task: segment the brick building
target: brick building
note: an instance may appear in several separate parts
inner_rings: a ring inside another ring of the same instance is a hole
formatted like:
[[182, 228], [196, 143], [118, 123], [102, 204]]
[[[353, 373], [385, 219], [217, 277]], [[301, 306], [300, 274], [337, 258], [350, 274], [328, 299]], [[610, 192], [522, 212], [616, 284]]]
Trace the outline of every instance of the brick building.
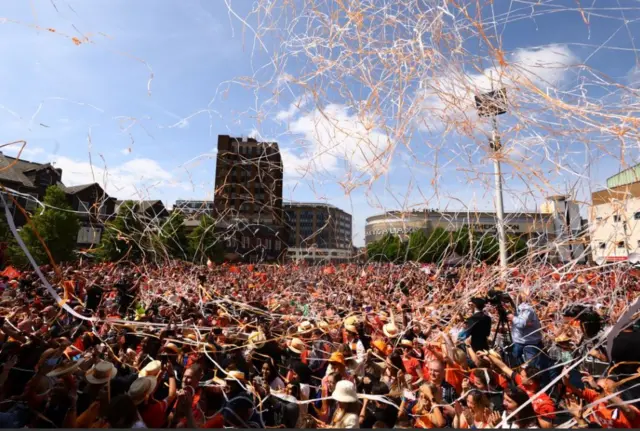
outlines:
[[353, 256], [352, 241], [352, 216], [344, 211], [332, 205], [321, 203], [305, 203], [289, 202], [284, 204], [284, 209], [286, 225], [289, 231], [289, 241], [288, 256], [294, 260], [327, 261], [348, 260]]
[[214, 214], [218, 231], [224, 234], [227, 251], [238, 254], [243, 260], [253, 261], [278, 259], [286, 249], [287, 233], [284, 224], [282, 207], [283, 167], [278, 143], [262, 143], [250, 138], [236, 138], [221, 134], [218, 138], [218, 148], [215, 181]]

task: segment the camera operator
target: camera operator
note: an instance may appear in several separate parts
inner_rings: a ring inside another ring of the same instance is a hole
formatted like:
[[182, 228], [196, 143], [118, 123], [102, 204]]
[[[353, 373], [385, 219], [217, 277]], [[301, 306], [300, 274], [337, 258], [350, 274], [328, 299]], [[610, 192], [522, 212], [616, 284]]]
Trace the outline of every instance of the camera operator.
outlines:
[[470, 337], [471, 339], [471, 347], [476, 351], [489, 349], [489, 343], [488, 339], [491, 332], [491, 318], [483, 311], [486, 304], [486, 299], [475, 297], [470, 300], [475, 313], [465, 321], [465, 327], [462, 332], [458, 335], [458, 342], [461, 342]]
[[511, 325], [511, 332], [513, 344], [513, 349], [512, 353], [516, 365], [533, 360], [531, 365], [538, 366], [536, 359], [541, 356], [542, 348], [542, 335], [541, 324], [535, 311], [531, 305], [526, 302], [526, 295], [522, 291], [518, 296], [518, 305], [516, 311], [517, 315], [510, 313], [506, 316]]

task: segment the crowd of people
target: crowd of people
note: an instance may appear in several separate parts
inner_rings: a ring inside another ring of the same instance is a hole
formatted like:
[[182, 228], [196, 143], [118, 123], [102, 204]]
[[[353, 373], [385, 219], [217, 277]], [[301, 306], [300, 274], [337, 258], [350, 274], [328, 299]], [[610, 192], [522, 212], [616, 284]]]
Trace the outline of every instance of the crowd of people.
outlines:
[[[0, 281], [0, 365], [0, 428], [442, 428], [548, 428], [552, 427], [613, 428], [640, 427], [639, 393], [640, 359], [636, 348], [640, 332], [632, 318], [607, 349], [610, 330], [637, 297], [638, 276], [623, 268], [607, 270], [578, 267], [563, 269], [542, 265], [501, 274], [489, 266], [450, 268], [412, 265], [193, 265], [175, 261], [160, 265], [84, 263], [66, 267], [43, 267], [41, 273], [12, 271]], [[58, 302], [43, 281], [48, 280], [62, 300]]]

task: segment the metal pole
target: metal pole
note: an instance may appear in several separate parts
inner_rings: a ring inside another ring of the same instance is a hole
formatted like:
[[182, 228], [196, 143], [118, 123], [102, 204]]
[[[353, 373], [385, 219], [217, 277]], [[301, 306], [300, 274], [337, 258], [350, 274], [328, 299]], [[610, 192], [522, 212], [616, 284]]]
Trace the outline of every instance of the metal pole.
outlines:
[[502, 186], [502, 178], [500, 161], [497, 153], [500, 151], [500, 146], [498, 142], [498, 134], [496, 117], [492, 117], [493, 128], [492, 135], [494, 152], [496, 156], [494, 160], [495, 183], [496, 191], [496, 204], [497, 224], [499, 241], [500, 265], [504, 275], [507, 268], [507, 255], [506, 238], [504, 222], [504, 212]]

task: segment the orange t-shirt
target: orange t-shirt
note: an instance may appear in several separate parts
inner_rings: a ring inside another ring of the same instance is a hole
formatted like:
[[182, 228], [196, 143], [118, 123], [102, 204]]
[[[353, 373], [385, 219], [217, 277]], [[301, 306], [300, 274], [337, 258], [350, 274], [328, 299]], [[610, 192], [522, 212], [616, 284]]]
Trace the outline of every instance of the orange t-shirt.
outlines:
[[[611, 408], [607, 406], [605, 402], [597, 404], [597, 405], [592, 414], [595, 420], [603, 426], [603, 428], [632, 428], [631, 421], [626, 416], [623, 411], [617, 408]], [[585, 389], [580, 391], [574, 391], [568, 390], [571, 392], [577, 392], [578, 395], [586, 401], [590, 403], [594, 402], [599, 398], [600, 394], [594, 390], [590, 389]], [[638, 414], [635, 421], [633, 422], [638, 422]]]
[[417, 370], [421, 365], [419, 360], [413, 357], [411, 357], [408, 359], [403, 358], [402, 360], [406, 373], [412, 376], [413, 382], [416, 382], [419, 378]]
[[416, 418], [414, 422], [414, 427], [417, 428], [427, 429], [434, 428], [433, 424], [428, 416], [418, 416], [419, 411], [417, 410], [418, 405], [416, 405], [412, 408], [411, 412]]
[[464, 369], [458, 364], [448, 366], [445, 370], [445, 381], [455, 388], [456, 392], [460, 395], [462, 392], [462, 382], [466, 376]]
[[[531, 403], [534, 410], [536, 414], [546, 420], [551, 420], [555, 418], [555, 405], [553, 401], [546, 393], [542, 393], [537, 396]], [[523, 382], [522, 377], [518, 374], [514, 375], [514, 379], [519, 388], [523, 390], [528, 394], [530, 398], [534, 396], [538, 391], [538, 389], [532, 390], [524, 387], [522, 383]]]

